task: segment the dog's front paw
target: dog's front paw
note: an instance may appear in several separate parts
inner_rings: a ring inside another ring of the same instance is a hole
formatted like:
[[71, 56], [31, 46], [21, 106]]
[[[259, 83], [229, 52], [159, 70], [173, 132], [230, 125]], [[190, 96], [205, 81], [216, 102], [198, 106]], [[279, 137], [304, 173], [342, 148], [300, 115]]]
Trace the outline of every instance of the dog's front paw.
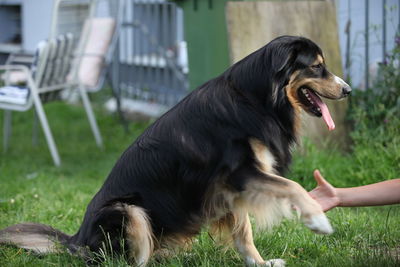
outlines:
[[304, 223], [306, 227], [307, 227], [314, 232], [318, 234], [331, 234], [333, 233], [333, 229], [328, 219], [325, 214], [321, 214], [313, 215], [307, 218], [303, 218]]
[[259, 266], [272, 267], [284, 267], [286, 263], [285, 262], [283, 259], [270, 259], [272, 260], [268, 260], [262, 265]]
[[272, 259], [266, 261], [257, 263], [253, 260], [247, 260], [246, 262], [246, 266], [249, 267], [284, 267], [286, 263], [285, 262], [283, 259]]

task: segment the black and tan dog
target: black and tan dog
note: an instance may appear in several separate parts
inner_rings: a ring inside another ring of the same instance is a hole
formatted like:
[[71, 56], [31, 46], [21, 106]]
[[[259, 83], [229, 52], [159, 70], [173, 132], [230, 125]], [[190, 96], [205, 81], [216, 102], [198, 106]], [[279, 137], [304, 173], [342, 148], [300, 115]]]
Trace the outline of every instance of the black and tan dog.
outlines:
[[316, 233], [327, 234], [332, 232], [331, 225], [319, 206], [300, 185], [282, 176], [290, 164], [292, 146], [296, 143], [300, 122], [301, 108], [313, 116], [322, 117], [331, 131], [335, 127], [327, 107], [319, 96], [331, 99], [340, 99], [348, 95], [351, 89], [344, 81], [329, 72], [326, 68], [322, 51], [315, 43], [303, 37], [281, 36], [232, 66], [221, 75], [200, 86], [148, 128], [121, 156], [102, 187], [89, 204], [81, 227], [75, 235], [70, 236], [45, 225], [29, 223], [14, 225], [0, 231], [0, 243], [7, 243], [44, 253], [56, 250], [58, 241], [71, 252], [99, 251], [106, 242], [115, 252], [124, 250], [136, 265], [145, 265], [156, 250], [190, 244], [191, 239], [206, 225], [216, 226], [217, 230], [229, 232], [235, 246], [243, 257], [247, 265], [272, 266], [283, 266], [285, 261], [278, 259], [264, 261], [254, 246], [248, 213], [253, 215], [259, 224], [271, 224], [290, 214], [292, 205], [298, 207], [304, 224]]

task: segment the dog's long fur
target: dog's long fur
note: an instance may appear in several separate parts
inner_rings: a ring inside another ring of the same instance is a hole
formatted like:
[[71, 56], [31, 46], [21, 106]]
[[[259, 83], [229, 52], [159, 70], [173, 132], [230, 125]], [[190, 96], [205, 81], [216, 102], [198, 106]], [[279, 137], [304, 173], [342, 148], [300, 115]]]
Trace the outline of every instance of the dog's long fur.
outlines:
[[320, 48], [310, 40], [301, 37], [281, 36], [229, 68], [222, 74], [199, 87], [154, 123], [123, 153], [101, 188], [89, 204], [80, 229], [75, 235], [69, 236], [47, 226], [36, 224], [18, 224], [0, 231], [0, 243], [7, 243], [42, 252], [54, 251], [57, 240], [74, 253], [83, 253], [87, 247], [91, 251], [99, 251], [107, 241], [115, 252], [126, 251], [137, 265], [145, 265], [155, 250], [163, 248], [189, 245], [192, 237], [199, 233], [204, 225], [214, 225], [216, 229], [228, 231], [247, 264], [284, 265], [282, 260], [264, 261], [254, 247], [248, 213], [253, 214], [260, 222], [268, 225], [291, 213], [291, 205], [297, 205], [306, 225], [318, 233], [331, 233], [330, 225], [318, 204], [312, 200], [301, 186], [281, 176], [287, 170], [291, 160], [291, 147], [295, 145], [298, 134], [301, 108], [308, 110], [297, 94], [300, 87], [307, 86], [323, 96], [337, 99], [344, 96], [342, 90], [346, 84], [326, 70]]

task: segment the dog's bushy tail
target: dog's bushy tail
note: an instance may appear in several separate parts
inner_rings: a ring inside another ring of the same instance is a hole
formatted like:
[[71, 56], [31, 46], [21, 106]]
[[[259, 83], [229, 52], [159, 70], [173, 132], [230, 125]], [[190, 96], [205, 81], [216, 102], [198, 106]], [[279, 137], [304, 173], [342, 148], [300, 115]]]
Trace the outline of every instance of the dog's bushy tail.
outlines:
[[71, 236], [64, 233], [49, 226], [41, 224], [35, 223], [23, 223], [10, 226], [0, 231], [0, 244], [6, 244], [15, 246], [36, 252], [42, 254], [46, 253], [61, 252], [63, 247], [68, 248], [72, 253], [71, 249], [73, 246], [70, 242]]

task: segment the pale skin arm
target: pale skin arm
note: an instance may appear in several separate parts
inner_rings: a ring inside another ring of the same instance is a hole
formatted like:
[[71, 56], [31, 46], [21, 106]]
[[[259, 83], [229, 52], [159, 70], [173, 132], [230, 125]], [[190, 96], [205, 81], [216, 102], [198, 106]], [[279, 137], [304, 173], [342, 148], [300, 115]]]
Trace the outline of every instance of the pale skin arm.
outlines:
[[314, 177], [318, 184], [316, 188], [309, 192], [309, 193], [322, 207], [325, 212], [335, 207], [352, 207], [371, 206], [395, 204], [400, 203], [400, 179], [389, 180], [373, 184], [363, 186], [347, 188], [335, 188], [324, 179], [318, 170], [314, 170]]

